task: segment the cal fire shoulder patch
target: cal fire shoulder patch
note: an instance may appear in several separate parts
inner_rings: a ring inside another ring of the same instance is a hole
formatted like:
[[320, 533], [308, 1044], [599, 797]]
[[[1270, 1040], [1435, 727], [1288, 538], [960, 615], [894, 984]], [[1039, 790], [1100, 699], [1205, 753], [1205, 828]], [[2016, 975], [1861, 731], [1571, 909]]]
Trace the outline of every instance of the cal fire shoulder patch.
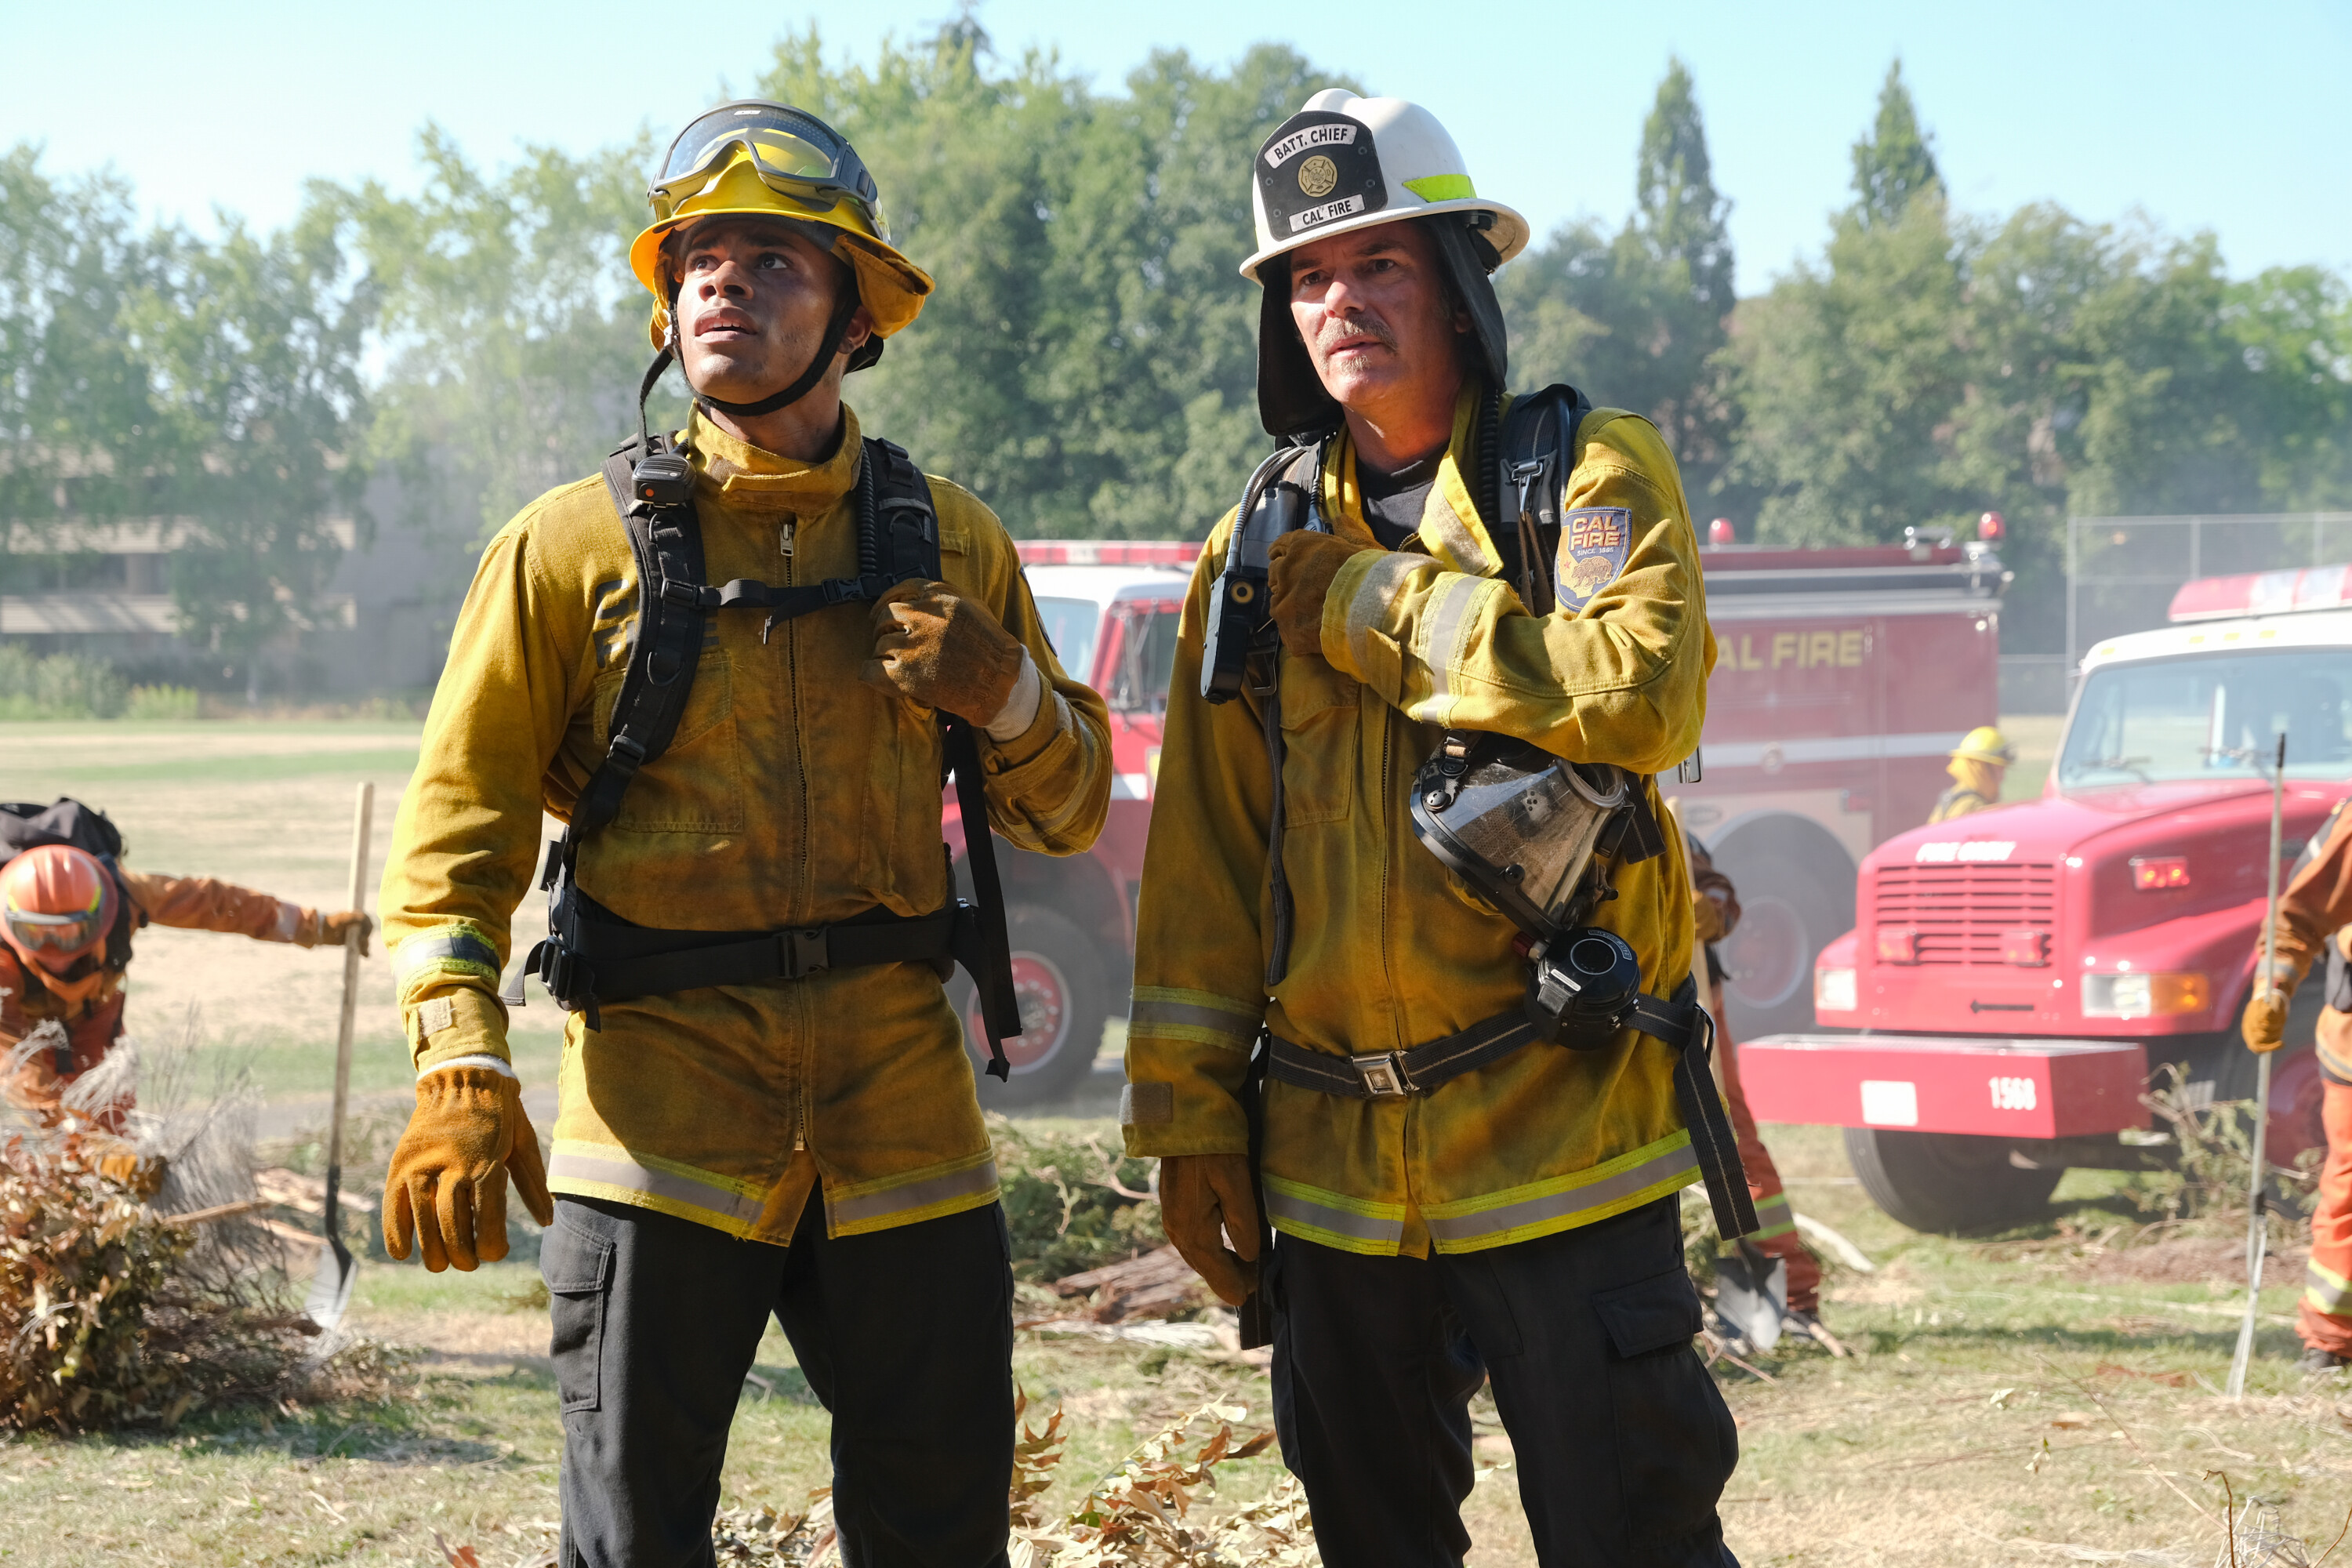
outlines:
[[1580, 611], [1602, 589], [1617, 577], [1630, 554], [1633, 531], [1629, 508], [1588, 508], [1570, 510], [1563, 515], [1556, 555], [1554, 579], [1556, 595], [1562, 610]]

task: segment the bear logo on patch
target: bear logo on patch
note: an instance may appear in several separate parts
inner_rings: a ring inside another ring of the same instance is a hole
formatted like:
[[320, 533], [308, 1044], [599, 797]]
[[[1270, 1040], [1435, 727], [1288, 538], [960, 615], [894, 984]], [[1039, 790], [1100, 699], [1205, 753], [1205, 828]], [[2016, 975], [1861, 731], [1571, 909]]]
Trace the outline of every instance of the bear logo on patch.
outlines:
[[1555, 562], [1554, 580], [1556, 595], [1562, 610], [1580, 611], [1596, 595], [1618, 576], [1630, 554], [1632, 541], [1631, 511], [1624, 508], [1588, 508], [1568, 511], [1562, 520]]

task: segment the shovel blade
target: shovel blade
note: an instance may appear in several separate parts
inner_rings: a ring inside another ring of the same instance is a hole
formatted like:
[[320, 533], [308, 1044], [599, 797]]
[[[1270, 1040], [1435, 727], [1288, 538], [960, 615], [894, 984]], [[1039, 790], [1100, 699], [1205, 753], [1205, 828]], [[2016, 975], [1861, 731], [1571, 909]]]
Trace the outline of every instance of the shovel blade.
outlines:
[[322, 1254], [304, 1306], [304, 1312], [324, 1334], [335, 1331], [345, 1313], [352, 1292], [356, 1271], [356, 1259], [340, 1237], [328, 1236], [328, 1250]]
[[1717, 1309], [1720, 1316], [1758, 1351], [1770, 1351], [1780, 1340], [1787, 1300], [1785, 1260], [1767, 1258], [1760, 1251], [1743, 1242], [1733, 1251], [1718, 1257], [1716, 1262]]

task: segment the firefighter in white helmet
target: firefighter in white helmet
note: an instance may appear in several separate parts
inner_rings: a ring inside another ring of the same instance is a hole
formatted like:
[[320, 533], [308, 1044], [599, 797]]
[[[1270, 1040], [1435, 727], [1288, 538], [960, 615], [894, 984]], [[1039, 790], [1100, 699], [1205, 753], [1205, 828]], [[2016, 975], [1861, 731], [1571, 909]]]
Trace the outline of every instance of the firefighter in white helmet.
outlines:
[[[1525, 219], [1479, 191], [1444, 126], [1413, 103], [1327, 89], [1274, 132], [1253, 161], [1257, 246], [1242, 268], [1263, 287], [1257, 394], [1265, 429], [1287, 441], [1205, 543], [1181, 622], [1142, 889], [1122, 1123], [1129, 1152], [1158, 1157], [1166, 1233], [1253, 1332], [1270, 1306], [1274, 1406], [1286, 1461], [1304, 1483], [1330, 1567], [1459, 1564], [1469, 1542], [1458, 1509], [1473, 1485], [1469, 1400], [1491, 1377], [1539, 1560], [1549, 1567], [1727, 1564], [1716, 1503], [1738, 1455], [1733, 1420], [1693, 1347], [1701, 1305], [1683, 1267], [1676, 1194], [1699, 1177], [1748, 1203], [1696, 1014], [1689, 869], [1654, 784], [1697, 744], [1713, 650], [1689, 511], [1671, 454], [1648, 421], [1554, 390], [1520, 402], [1578, 411], [1504, 475], [1529, 423], [1504, 406], [1507, 333], [1488, 275], [1528, 243]], [[1583, 907], [1574, 934], [1620, 988], [1610, 1009], [1552, 1028], [1541, 955], [1504, 906], [1521, 867], [1442, 863], [1423, 806], [1469, 798], [1422, 782], [1504, 743], [1542, 789], [1591, 790], [1609, 812], [1612, 896]]]

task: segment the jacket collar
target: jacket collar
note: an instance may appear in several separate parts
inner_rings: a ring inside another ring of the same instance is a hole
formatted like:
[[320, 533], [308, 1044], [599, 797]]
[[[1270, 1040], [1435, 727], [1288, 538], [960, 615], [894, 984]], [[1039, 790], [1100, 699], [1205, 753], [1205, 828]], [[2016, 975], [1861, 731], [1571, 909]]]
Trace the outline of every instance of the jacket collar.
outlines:
[[[1484, 386], [1475, 378], [1466, 383], [1457, 401], [1452, 438], [1441, 460], [1417, 537], [1420, 546], [1448, 570], [1483, 576], [1501, 571], [1502, 560], [1479, 516], [1468, 487], [1476, 480], [1474, 473], [1476, 414]], [[1344, 425], [1327, 448], [1323, 467], [1323, 508], [1336, 532], [1368, 548], [1379, 547], [1363, 517], [1362, 498], [1357, 477], [1357, 458], [1352, 440]]]
[[860, 427], [855, 413], [844, 404], [841, 437], [830, 457], [813, 464], [766, 451], [734, 437], [706, 417], [698, 405], [692, 409], [685, 433], [698, 474], [698, 490], [713, 502], [732, 510], [778, 515], [788, 513], [811, 519], [829, 513], [856, 483], [862, 453]]

